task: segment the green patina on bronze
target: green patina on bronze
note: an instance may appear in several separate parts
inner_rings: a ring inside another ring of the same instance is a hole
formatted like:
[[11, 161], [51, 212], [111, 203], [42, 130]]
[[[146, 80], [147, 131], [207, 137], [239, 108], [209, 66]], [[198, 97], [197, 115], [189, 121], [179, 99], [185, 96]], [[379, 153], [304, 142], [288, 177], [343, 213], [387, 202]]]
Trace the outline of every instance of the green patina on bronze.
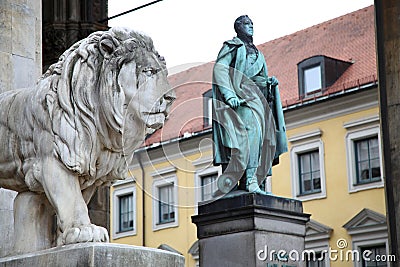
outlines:
[[258, 186], [267, 176], [270, 172], [273, 160], [278, 158], [283, 153], [287, 151], [287, 146], [285, 126], [277, 79], [268, 75], [267, 65], [264, 56], [252, 43], [253, 25], [250, 19], [246, 16], [241, 16], [235, 22], [235, 29], [238, 35], [231, 40], [225, 41], [218, 55], [213, 73], [213, 105], [214, 109], [213, 118], [214, 165], [224, 165], [224, 175], [235, 177], [234, 182], [243, 176], [246, 181], [246, 187], [241, 186], [250, 192], [263, 193]]

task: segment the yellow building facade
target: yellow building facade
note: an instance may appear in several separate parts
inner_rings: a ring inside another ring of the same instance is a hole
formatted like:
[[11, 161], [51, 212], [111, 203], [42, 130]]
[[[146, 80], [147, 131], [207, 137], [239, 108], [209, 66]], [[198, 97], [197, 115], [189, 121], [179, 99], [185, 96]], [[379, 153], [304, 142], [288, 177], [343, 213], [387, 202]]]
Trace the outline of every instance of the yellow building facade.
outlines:
[[[289, 151], [281, 156], [279, 165], [273, 166], [273, 175], [268, 179], [267, 187], [274, 195], [302, 200], [305, 213], [311, 214], [311, 220], [307, 225], [305, 243], [307, 250], [315, 251], [316, 259], [308, 259], [307, 266], [387, 266], [389, 260], [368, 262], [361, 256], [366, 253], [372, 259], [376, 259], [376, 255], [387, 255], [388, 249], [385, 201], [378, 102], [378, 88], [375, 61], [368, 58], [374, 50], [373, 10], [372, 6], [259, 46], [266, 56], [270, 69], [279, 78], [285, 116]], [[204, 65], [175, 75], [171, 80], [177, 92], [177, 102], [171, 111], [171, 116], [164, 128], [147, 139], [145, 145], [136, 151], [129, 173], [130, 179], [116, 183], [111, 187], [111, 242], [166, 249], [184, 255], [187, 267], [198, 266], [198, 248], [195, 225], [191, 221], [191, 216], [196, 214], [199, 203], [210, 199], [216, 188], [215, 179], [221, 172], [221, 167], [212, 165], [212, 150], [209, 97], [210, 65]], [[316, 90], [308, 90], [304, 83], [298, 81], [308, 79], [306, 70], [319, 66], [321, 87]], [[207, 76], [208, 84], [179, 87], [176, 82], [183, 83], [183, 78], [198, 80], [199, 73]], [[313, 51], [305, 47], [290, 54], [288, 48], [296, 48], [302, 40], [310, 40], [310, 33], [317, 38]], [[343, 37], [336, 45], [329, 39], [326, 44], [321, 44], [322, 33], [334, 40], [334, 33]], [[342, 70], [332, 83], [330, 65]], [[353, 42], [364, 41], [367, 48], [353, 46]], [[354, 32], [354, 26], [364, 25], [365, 29]], [[281, 49], [281, 53], [274, 51], [274, 56], [268, 57], [268, 51]]]

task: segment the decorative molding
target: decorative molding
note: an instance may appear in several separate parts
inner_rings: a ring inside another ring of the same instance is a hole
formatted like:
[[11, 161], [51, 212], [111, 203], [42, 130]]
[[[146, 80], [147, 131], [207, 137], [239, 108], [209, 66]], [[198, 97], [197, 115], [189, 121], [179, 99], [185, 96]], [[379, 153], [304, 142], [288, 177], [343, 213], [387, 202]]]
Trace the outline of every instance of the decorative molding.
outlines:
[[[144, 168], [145, 167], [175, 160], [180, 159], [203, 152], [208, 151], [212, 151], [212, 146], [211, 142], [205, 145], [200, 146], [202, 142], [204, 144], [204, 138], [211, 138], [211, 131], [201, 135], [193, 136], [189, 138], [185, 138], [179, 141], [167, 142], [155, 148], [142, 148], [135, 152], [133, 160], [129, 167], [131, 169], [140, 168], [138, 161], [138, 154], [140, 153], [141, 160]], [[197, 160], [193, 161], [188, 160], [188, 163], [192, 164]]]
[[295, 108], [288, 109], [284, 111], [285, 121], [287, 130], [294, 129], [306, 125], [319, 122], [365, 110], [378, 107], [378, 94], [377, 85], [371, 85], [370, 87], [359, 90], [355, 92], [342, 95], [343, 96], [329, 98], [329, 101], [322, 101], [307, 105], [300, 106]]
[[172, 247], [167, 244], [162, 244], [160, 245], [156, 248], [163, 250], [175, 253], [180, 255], [184, 255], [182, 253]]
[[[364, 208], [344, 225], [343, 226], [351, 237], [352, 243], [352, 248], [357, 251], [361, 252], [363, 248], [368, 247], [380, 245], [384, 245], [386, 248], [386, 255], [389, 255], [388, 244], [388, 232], [386, 220], [385, 216], [379, 213], [366, 208]], [[355, 264], [356, 267], [362, 267], [361, 262], [356, 261]]]
[[[320, 252], [329, 251], [329, 242], [333, 229], [327, 226], [316, 221], [311, 219], [306, 225], [305, 248], [307, 250], [312, 250], [316, 252]], [[329, 258], [325, 252], [324, 266], [330, 266]]]
[[213, 162], [213, 157], [211, 156], [208, 156], [204, 157], [200, 157], [200, 158], [195, 160], [192, 162], [193, 166], [195, 166], [197, 168], [205, 166], [203, 165], [211, 166]]
[[288, 136], [288, 141], [292, 143], [295, 142], [302, 141], [306, 139], [313, 138], [320, 138], [322, 135], [322, 130], [318, 129], [304, 133], [302, 133], [290, 136], [289, 138]]
[[113, 183], [112, 186], [112, 187], [116, 188], [115, 187], [123, 186], [127, 184], [134, 183], [136, 183], [136, 179], [134, 177], [130, 177], [124, 180], [119, 180]]
[[387, 228], [386, 222], [386, 218], [385, 216], [381, 214], [366, 208], [365, 208], [361, 211], [355, 216], [345, 224], [343, 226], [348, 232], [351, 235], [363, 233], [368, 233], [372, 230], [370, 229], [375, 229], [383, 227], [383, 228]]
[[311, 240], [318, 239], [329, 239], [333, 229], [329, 227], [314, 220], [310, 219], [310, 220], [306, 225], [306, 236], [305, 238], [306, 242]]
[[354, 120], [347, 122], [344, 123], [343, 126], [346, 129], [350, 129], [355, 127], [364, 126], [368, 124], [379, 124], [380, 119], [378, 114], [369, 117], [365, 117], [360, 119]]
[[199, 255], [199, 242], [200, 241], [196, 240], [189, 249], [188, 252], [188, 253], [192, 255], [195, 260], [198, 259]]
[[174, 166], [170, 166], [160, 169], [158, 169], [150, 174], [153, 178], [157, 178], [161, 176], [170, 175], [174, 174], [176, 172], [177, 168]]

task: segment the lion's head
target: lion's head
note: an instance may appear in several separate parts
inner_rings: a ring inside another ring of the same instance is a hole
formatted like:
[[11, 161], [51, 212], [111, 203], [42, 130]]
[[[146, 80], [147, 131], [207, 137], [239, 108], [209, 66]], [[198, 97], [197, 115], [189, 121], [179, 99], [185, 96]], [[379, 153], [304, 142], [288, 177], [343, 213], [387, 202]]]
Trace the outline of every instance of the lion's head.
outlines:
[[59, 157], [68, 168], [85, 176], [100, 178], [104, 176], [119, 178], [126, 169], [125, 157], [133, 155], [133, 151], [144, 139], [146, 134], [151, 133], [162, 126], [167, 115], [168, 109], [175, 97], [168, 84], [165, 60], [156, 52], [151, 39], [144, 35], [125, 28], [114, 28], [104, 32], [96, 32], [74, 45], [62, 55], [57, 63], [51, 66], [42, 78], [42, 83], [50, 79], [50, 90], [46, 97], [47, 108], [52, 122], [52, 130], [55, 135], [56, 152]]

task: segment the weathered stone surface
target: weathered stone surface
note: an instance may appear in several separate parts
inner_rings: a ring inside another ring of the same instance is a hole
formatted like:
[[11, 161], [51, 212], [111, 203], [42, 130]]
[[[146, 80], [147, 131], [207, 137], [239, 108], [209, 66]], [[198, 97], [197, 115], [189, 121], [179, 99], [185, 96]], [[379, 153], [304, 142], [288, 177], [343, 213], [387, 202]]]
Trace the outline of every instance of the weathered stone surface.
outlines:
[[16, 55], [12, 55], [11, 60], [11, 64], [13, 68], [12, 76], [13, 78], [13, 83], [10, 88], [25, 88], [31, 86], [33, 81], [36, 79], [36, 64], [34, 60], [30, 58], [23, 57]]
[[42, 1], [32, 1], [33, 8], [35, 15], [35, 59], [34, 57], [35, 65], [35, 80], [41, 75], [43, 71], [42, 70]]
[[[17, 0], [2, 0], [0, 3], [0, 66], [0, 93], [19, 87], [25, 87], [32, 86], [41, 74], [41, 50], [42, 52], [41, 39], [42, 32], [41, 23], [41, 1]], [[13, 246], [14, 230], [13, 204], [16, 193], [11, 191], [0, 188], [0, 232], [2, 236], [0, 243], [0, 257], [10, 254]]]
[[[149, 37], [129, 29], [120, 28], [91, 34], [88, 38], [76, 43], [62, 55], [57, 63], [51, 66], [35, 85], [28, 88], [12, 90], [0, 95], [0, 144], [2, 148], [0, 155], [0, 186], [24, 194], [30, 191], [35, 195], [24, 201], [15, 201], [14, 211], [19, 217], [14, 220], [16, 224], [14, 253], [24, 253], [51, 246], [52, 240], [56, 240], [56, 245], [90, 242], [109, 242], [107, 229], [91, 223], [88, 213], [87, 205], [98, 186], [106, 186], [115, 180], [124, 179], [128, 173], [128, 164], [136, 147], [142, 143], [147, 133], [151, 133], [162, 126], [174, 97], [168, 82], [165, 61], [156, 51]], [[33, 67], [24, 57], [14, 56], [17, 60], [13, 62], [16, 74], [26, 67], [26, 76]], [[45, 213], [42, 208], [30, 212], [29, 207], [42, 207], [44, 195], [51, 202]], [[57, 216], [56, 231], [51, 225], [54, 210]], [[20, 83], [25, 82], [21, 74]]]
[[[268, 195], [264, 195], [244, 193], [245, 194], [236, 194], [231, 197], [227, 197], [199, 206], [199, 211], [197, 216], [192, 217], [192, 221], [197, 225], [197, 235], [199, 239], [200, 265], [204, 267], [221, 266], [264, 266], [268, 263], [283, 264], [290, 266], [303, 266], [305, 262], [287, 261], [281, 261], [269, 257], [271, 250], [289, 252], [295, 250], [301, 254], [304, 249], [305, 226], [310, 216], [303, 213], [301, 201]], [[264, 258], [266, 252], [268, 256]]]
[[199, 204], [199, 214], [204, 214], [216, 212], [220, 212], [228, 210], [231, 210], [243, 207], [253, 206], [271, 209], [276, 209], [288, 212], [292, 212], [301, 213], [303, 212], [302, 202], [298, 200], [280, 197], [279, 196], [269, 195], [264, 196], [257, 194], [249, 194], [244, 191], [240, 191], [236, 192], [232, 192], [224, 197], [217, 200], [218, 201], [213, 200], [208, 203], [204, 202]]
[[86, 267], [121, 266], [150, 267], [158, 266], [179, 267], [184, 267], [184, 257], [180, 255], [162, 250], [134, 246], [114, 244], [92, 243], [86, 243], [84, 244], [77, 244], [64, 246], [45, 250], [23, 255], [5, 258], [0, 258], [0, 266], [14, 267], [27, 266], [88, 266]]
[[0, 52], [12, 53], [11, 52], [11, 41], [10, 43], [11, 38], [12, 26], [12, 18], [11, 3], [6, 0], [1, 1], [3, 2], [0, 6], [0, 30], [1, 28], [0, 35]]
[[23, 3], [13, 3], [12, 6], [12, 53], [21, 56], [29, 58], [33, 60], [35, 57], [35, 50], [36, 52], [35, 41], [36, 36], [35, 33], [35, 29], [36, 21], [34, 11], [31, 6], [27, 5]]
[[0, 91], [4, 92], [12, 89], [31, 86], [42, 73], [41, 68], [41, 53], [42, 49], [41, 44], [41, 1], [15, 1], [5, 0], [0, 2], [0, 58], [2, 65], [0, 71]]
[[0, 93], [10, 90], [12, 87], [12, 82], [13, 82], [12, 78], [13, 76], [11, 70], [12, 72], [12, 57], [10, 53], [8, 53], [0, 52], [0, 63], [1, 61], [0, 68]]
[[[15, 191], [9, 190], [2, 188], [0, 188], [0, 193], [1, 191], [0, 198], [0, 210], [4, 210], [11, 211], [13, 210], [13, 206], [14, 198], [15, 198], [17, 194]], [[8, 200], [12, 199], [11, 200], [11, 201]]]
[[0, 231], [1, 235], [0, 250], [0, 258], [10, 254], [12, 249], [12, 245], [14, 241], [14, 224], [13, 207], [14, 199], [17, 193], [13, 191], [1, 188], [0, 189]]
[[[55, 212], [44, 194], [38, 194], [31, 192], [22, 192], [17, 195], [13, 206], [18, 207], [14, 213], [14, 227], [15, 235], [14, 242], [16, 245], [12, 254], [19, 254], [42, 250], [51, 247], [54, 243], [54, 234], [52, 233], [55, 228]], [[29, 224], [25, 222], [30, 222]]]

